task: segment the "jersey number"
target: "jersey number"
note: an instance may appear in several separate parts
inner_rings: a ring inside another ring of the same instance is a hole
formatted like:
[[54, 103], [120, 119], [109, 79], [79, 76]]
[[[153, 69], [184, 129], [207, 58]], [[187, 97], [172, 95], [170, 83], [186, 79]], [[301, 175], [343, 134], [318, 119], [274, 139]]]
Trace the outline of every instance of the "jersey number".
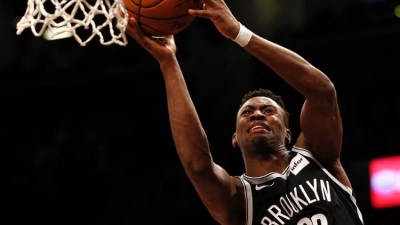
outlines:
[[298, 221], [297, 225], [328, 225], [327, 219], [326, 219], [325, 215], [321, 214], [316, 214], [311, 217], [312, 218], [305, 217]]

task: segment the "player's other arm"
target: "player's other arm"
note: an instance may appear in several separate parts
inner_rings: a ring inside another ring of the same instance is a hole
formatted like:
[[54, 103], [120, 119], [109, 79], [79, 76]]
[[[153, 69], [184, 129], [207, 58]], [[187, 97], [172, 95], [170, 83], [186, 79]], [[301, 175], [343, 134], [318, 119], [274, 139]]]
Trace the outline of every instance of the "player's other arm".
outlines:
[[224, 169], [214, 163], [211, 155], [207, 138], [186, 85], [183, 75], [176, 57], [176, 47], [173, 36], [169, 36], [161, 41], [158, 41], [142, 34], [135, 20], [131, 20], [132, 25], [127, 28], [127, 32], [141, 45], [153, 55], [158, 61], [163, 74], [166, 90], [169, 116], [171, 129], [177, 153], [186, 173], [194, 186], [201, 200], [215, 219], [221, 224], [226, 224], [233, 225], [238, 224], [239, 218], [244, 218], [243, 213], [239, 213], [239, 210], [244, 208], [244, 201], [243, 188], [239, 179], [231, 177]]
[[169, 115], [171, 128], [174, 141], [179, 158], [187, 174], [194, 186], [201, 200], [215, 219], [221, 224], [237, 224], [239, 213], [238, 203], [243, 196], [241, 189], [241, 184], [239, 180], [230, 176], [223, 168], [214, 163], [209, 147], [208, 140], [188, 91], [185, 81], [175, 57], [169, 59], [163, 60], [160, 64], [164, 76], [166, 88]]

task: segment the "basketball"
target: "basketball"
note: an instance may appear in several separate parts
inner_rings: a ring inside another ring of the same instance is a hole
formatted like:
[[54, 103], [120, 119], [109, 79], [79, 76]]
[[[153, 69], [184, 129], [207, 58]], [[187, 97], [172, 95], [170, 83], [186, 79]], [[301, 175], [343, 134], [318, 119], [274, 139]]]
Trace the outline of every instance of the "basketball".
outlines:
[[124, 4], [129, 16], [134, 17], [145, 34], [152, 36], [164, 36], [177, 34], [189, 26], [193, 22], [196, 17], [188, 14], [188, 9], [200, 9], [202, 6], [202, 1], [198, 0], [124, 0]]

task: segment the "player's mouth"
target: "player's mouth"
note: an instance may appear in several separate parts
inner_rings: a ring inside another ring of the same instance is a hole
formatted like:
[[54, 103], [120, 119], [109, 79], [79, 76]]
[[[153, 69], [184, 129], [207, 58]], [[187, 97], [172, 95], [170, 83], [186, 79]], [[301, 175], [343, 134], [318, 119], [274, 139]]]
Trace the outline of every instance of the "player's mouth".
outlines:
[[252, 132], [263, 131], [271, 132], [272, 131], [269, 125], [263, 122], [258, 122], [251, 124], [251, 125], [247, 131], [248, 133]]

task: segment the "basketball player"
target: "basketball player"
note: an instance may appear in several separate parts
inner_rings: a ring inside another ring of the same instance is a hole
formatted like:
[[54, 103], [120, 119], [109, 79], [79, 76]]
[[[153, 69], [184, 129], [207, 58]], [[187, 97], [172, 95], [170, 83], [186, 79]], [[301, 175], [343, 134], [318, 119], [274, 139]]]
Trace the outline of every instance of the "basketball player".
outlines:
[[254, 224], [271, 225], [363, 225], [362, 216], [357, 206], [350, 182], [340, 162], [343, 128], [334, 85], [327, 76], [296, 53], [269, 41], [251, 32], [237, 21], [223, 0], [203, 0], [204, 5], [201, 10], [188, 10], [191, 15], [210, 19], [223, 36], [236, 42], [248, 52], [260, 60], [302, 95], [305, 99], [300, 118], [301, 132], [294, 142], [294, 147], [288, 150], [286, 146], [293, 138], [288, 126], [288, 114], [281, 98], [265, 88], [248, 92], [243, 98], [236, 119], [236, 130], [232, 137], [232, 145], [239, 148], [242, 154], [245, 166], [245, 175], [233, 176], [214, 162], [209, 147], [207, 137], [190, 96], [179, 64], [175, 56], [176, 48], [173, 36], [168, 36], [162, 41], [143, 35], [135, 20], [131, 19], [132, 24], [126, 32], [158, 60], [165, 82], [170, 122], [173, 137], [178, 155], [187, 175], [194, 186], [201, 200], [212, 216], [221, 225], [250, 225]]

